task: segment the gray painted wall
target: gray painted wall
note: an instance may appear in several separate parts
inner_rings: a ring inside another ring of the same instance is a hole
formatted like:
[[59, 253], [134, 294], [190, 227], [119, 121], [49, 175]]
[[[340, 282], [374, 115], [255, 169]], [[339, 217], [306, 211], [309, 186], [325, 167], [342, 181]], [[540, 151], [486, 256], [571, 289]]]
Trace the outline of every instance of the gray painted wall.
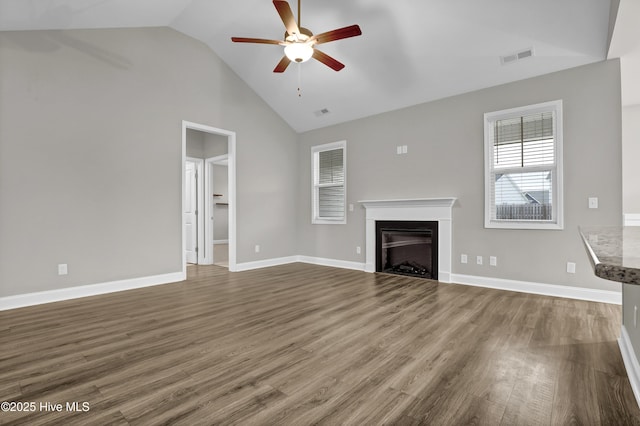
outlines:
[[186, 129], [186, 156], [194, 158], [204, 159], [206, 158], [205, 153], [204, 134], [203, 132], [191, 129]]
[[[621, 285], [595, 277], [578, 233], [579, 225], [621, 225], [621, 117], [620, 68], [617, 60], [586, 66], [474, 92], [305, 133], [300, 136], [299, 162], [300, 170], [298, 231], [298, 252], [303, 255], [357, 262], [365, 262], [365, 212], [358, 200], [414, 198], [458, 197], [453, 213], [453, 273], [488, 277], [619, 291]], [[484, 229], [484, 204], [483, 113], [538, 103], [562, 98], [564, 105], [564, 131], [565, 229], [561, 231]], [[346, 225], [311, 225], [311, 146], [347, 139], [347, 199], [356, 209], [348, 214]], [[471, 262], [463, 266], [459, 261], [462, 252], [474, 259], [478, 254], [486, 257], [483, 267]], [[599, 196], [599, 210], [587, 209], [589, 196]], [[566, 261], [577, 262], [577, 274], [566, 273]], [[408, 145], [408, 155], [396, 155], [396, 145]], [[490, 255], [498, 257], [498, 267], [487, 266]], [[356, 245], [364, 248], [361, 255], [356, 254]]]
[[[168, 28], [8, 32], [0, 34], [0, 297], [181, 271], [181, 121], [185, 120], [234, 131], [237, 135], [237, 210], [238, 262], [295, 255], [295, 234], [289, 225], [295, 221], [297, 162], [296, 133], [203, 44]], [[69, 275], [57, 276], [57, 264], [68, 263]], [[252, 249], [256, 243], [263, 248], [257, 255]]]
[[228, 153], [228, 139], [226, 136], [214, 134], [192, 129], [186, 129], [186, 156], [196, 158], [205, 159], [223, 155]]
[[640, 214], [640, 169], [638, 166], [638, 160], [640, 157], [640, 105], [623, 107], [622, 118], [622, 154], [623, 186], [623, 212], [630, 214]]
[[203, 137], [204, 157], [201, 158], [210, 158], [220, 156], [228, 153], [228, 139], [226, 136], [213, 134], [209, 133], [203, 133]]

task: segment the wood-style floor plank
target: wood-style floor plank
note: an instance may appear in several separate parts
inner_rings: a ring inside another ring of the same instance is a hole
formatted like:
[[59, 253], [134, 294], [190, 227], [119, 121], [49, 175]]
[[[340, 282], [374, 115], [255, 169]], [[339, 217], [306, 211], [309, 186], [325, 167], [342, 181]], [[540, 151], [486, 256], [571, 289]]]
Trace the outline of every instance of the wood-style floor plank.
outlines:
[[483, 424], [492, 425], [558, 425], [567, 424], [640, 425], [640, 411], [634, 398], [617, 344], [621, 314], [619, 306], [470, 287], [391, 275], [366, 273], [302, 264], [294, 264], [233, 274], [218, 266], [191, 266], [184, 282], [0, 312], [0, 399], [25, 402], [89, 403], [89, 411], [45, 411], [0, 413], [0, 424], [55, 425], [243, 424], [248, 425], [364, 424], [433, 425]]

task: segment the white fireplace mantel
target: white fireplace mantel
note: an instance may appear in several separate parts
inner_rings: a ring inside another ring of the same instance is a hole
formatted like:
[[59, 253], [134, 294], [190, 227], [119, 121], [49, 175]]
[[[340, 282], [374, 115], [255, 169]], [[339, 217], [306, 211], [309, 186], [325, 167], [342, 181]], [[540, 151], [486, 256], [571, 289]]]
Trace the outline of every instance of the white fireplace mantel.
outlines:
[[397, 220], [418, 221], [438, 221], [438, 280], [444, 282], [451, 282], [452, 246], [452, 208], [457, 198], [450, 197], [443, 198], [404, 199], [388, 200], [370, 200], [358, 201], [366, 208], [366, 258], [365, 271], [370, 272], [375, 272], [376, 256], [375, 244], [376, 236], [375, 221]]

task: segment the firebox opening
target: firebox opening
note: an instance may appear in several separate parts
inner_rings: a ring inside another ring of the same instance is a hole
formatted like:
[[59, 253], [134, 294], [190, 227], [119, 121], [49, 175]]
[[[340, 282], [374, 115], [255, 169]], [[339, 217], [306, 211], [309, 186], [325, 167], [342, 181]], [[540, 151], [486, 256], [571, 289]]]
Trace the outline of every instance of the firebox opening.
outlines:
[[376, 221], [376, 256], [377, 264], [376, 271], [388, 273], [433, 279], [438, 279], [438, 261], [437, 257], [438, 247], [437, 239], [438, 235], [438, 221]]

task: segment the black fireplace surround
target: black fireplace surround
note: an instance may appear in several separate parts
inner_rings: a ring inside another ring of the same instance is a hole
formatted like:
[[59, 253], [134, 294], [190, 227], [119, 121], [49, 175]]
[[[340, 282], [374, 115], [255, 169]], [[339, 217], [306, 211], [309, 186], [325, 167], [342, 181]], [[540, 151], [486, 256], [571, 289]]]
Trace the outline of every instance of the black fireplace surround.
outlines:
[[438, 280], [438, 221], [376, 221], [376, 271], [381, 272]]

